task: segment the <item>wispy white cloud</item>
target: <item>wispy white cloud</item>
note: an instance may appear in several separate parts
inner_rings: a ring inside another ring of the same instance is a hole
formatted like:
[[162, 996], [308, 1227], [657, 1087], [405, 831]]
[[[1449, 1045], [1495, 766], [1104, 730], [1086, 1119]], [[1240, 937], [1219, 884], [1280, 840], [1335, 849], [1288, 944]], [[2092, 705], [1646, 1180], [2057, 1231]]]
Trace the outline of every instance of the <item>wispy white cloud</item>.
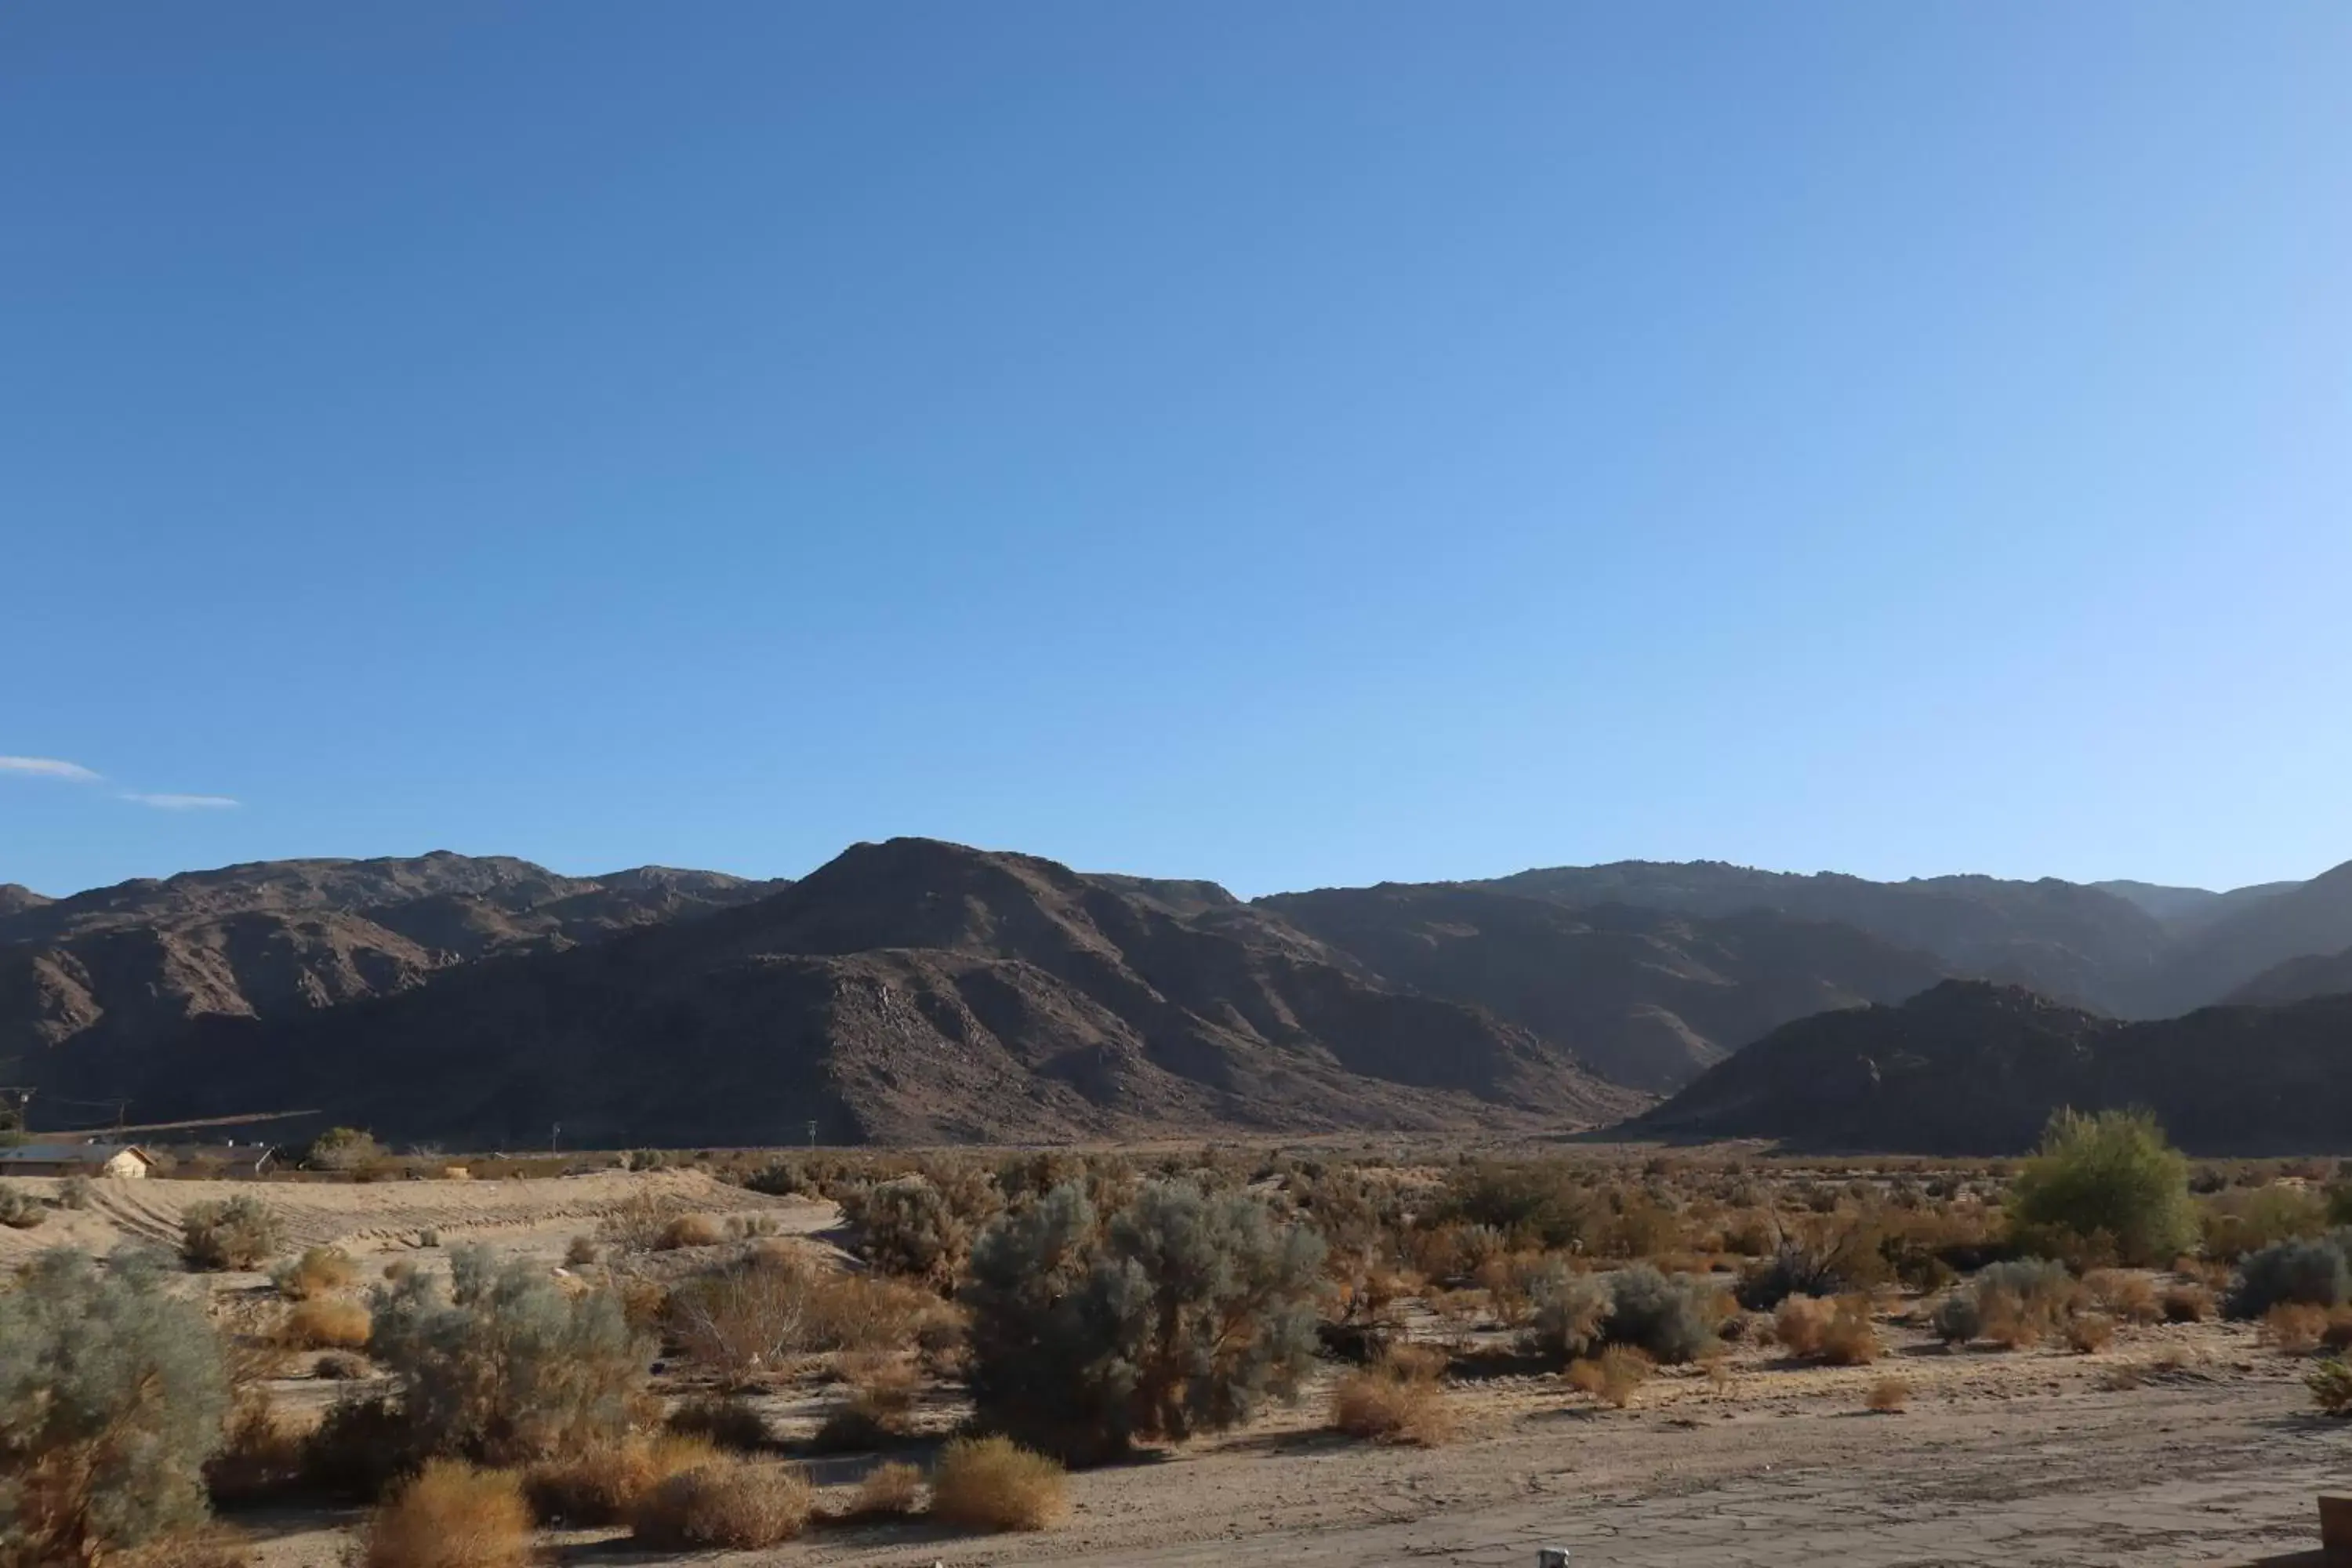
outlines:
[[216, 795], [123, 792], [120, 798], [153, 808], [174, 811], [217, 809], [236, 807], [240, 803], [234, 798]]
[[0, 755], [0, 773], [46, 777], [80, 783], [97, 782], [103, 776], [90, 769], [68, 761], [49, 758]]

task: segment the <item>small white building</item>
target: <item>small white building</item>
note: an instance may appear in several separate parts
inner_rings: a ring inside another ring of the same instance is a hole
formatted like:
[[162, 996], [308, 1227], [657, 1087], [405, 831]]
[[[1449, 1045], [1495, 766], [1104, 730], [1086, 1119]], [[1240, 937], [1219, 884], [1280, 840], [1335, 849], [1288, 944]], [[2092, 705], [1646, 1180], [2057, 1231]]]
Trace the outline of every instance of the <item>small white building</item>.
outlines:
[[0, 1176], [61, 1177], [76, 1175], [143, 1179], [151, 1174], [156, 1162], [144, 1149], [137, 1145], [91, 1142], [37, 1142], [0, 1148]]

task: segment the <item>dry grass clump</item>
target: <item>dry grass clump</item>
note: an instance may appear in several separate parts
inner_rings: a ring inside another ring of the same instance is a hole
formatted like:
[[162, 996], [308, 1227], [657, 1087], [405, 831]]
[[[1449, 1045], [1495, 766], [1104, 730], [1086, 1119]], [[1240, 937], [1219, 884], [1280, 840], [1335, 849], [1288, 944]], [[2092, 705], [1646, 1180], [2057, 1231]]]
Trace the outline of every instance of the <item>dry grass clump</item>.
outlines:
[[2163, 1321], [2175, 1323], [2202, 1322], [2211, 1319], [2216, 1310], [2216, 1299], [2212, 1289], [2201, 1283], [2186, 1283], [2171, 1286], [2164, 1291], [2159, 1301]]
[[1020, 1447], [1003, 1436], [957, 1439], [945, 1447], [932, 1479], [932, 1516], [943, 1522], [968, 1529], [1003, 1531], [1041, 1530], [1059, 1521], [1068, 1512], [1067, 1475], [1055, 1460]]
[[1411, 1354], [1423, 1347], [1396, 1346], [1369, 1365], [1344, 1375], [1334, 1388], [1328, 1425], [1335, 1430], [1373, 1442], [1435, 1446], [1451, 1440], [1455, 1433], [1455, 1418], [1427, 1355]]
[[2259, 1338], [2284, 1355], [2304, 1355], [2318, 1348], [2330, 1325], [2328, 1310], [2305, 1302], [2283, 1302], [2270, 1309], [2261, 1321]]
[[1904, 1379], [1890, 1376], [1881, 1378], [1874, 1382], [1868, 1392], [1865, 1402], [1866, 1408], [1874, 1413], [1887, 1414], [1900, 1413], [1905, 1410], [1911, 1390], [1909, 1385]]
[[531, 1519], [519, 1477], [509, 1471], [478, 1469], [457, 1460], [435, 1459], [375, 1511], [369, 1524], [360, 1561], [362, 1568], [526, 1568], [533, 1555]]
[[1651, 1373], [1654, 1363], [1646, 1353], [1633, 1346], [1613, 1345], [1605, 1348], [1597, 1357], [1572, 1362], [1568, 1375], [1571, 1386], [1622, 1410]]
[[2164, 1314], [2153, 1281], [2147, 1275], [2123, 1269], [2095, 1269], [2084, 1277], [2083, 1289], [2089, 1301], [2100, 1312], [2120, 1322], [2146, 1325], [2158, 1321]]
[[534, 1464], [523, 1473], [523, 1488], [533, 1512], [541, 1523], [589, 1527], [627, 1521], [639, 1501], [655, 1487], [673, 1475], [716, 1462], [720, 1455], [711, 1444], [698, 1437], [671, 1433], [650, 1437], [633, 1436], [593, 1444], [572, 1454]]
[[724, 1457], [666, 1477], [641, 1496], [629, 1512], [633, 1536], [658, 1550], [757, 1549], [793, 1539], [803, 1530], [814, 1508], [814, 1489], [796, 1467]]
[[2075, 1314], [2066, 1323], [2066, 1336], [2069, 1346], [2078, 1353], [2095, 1353], [2105, 1349], [2112, 1340], [2116, 1330], [2116, 1320], [2104, 1313], [2087, 1312]]
[[271, 1284], [288, 1300], [305, 1302], [331, 1290], [352, 1287], [359, 1279], [359, 1267], [350, 1255], [339, 1247], [314, 1247], [271, 1270]]
[[318, 1296], [298, 1300], [287, 1314], [279, 1330], [279, 1342], [289, 1348], [302, 1350], [362, 1350], [369, 1343], [372, 1329], [371, 1312], [363, 1303], [348, 1299]]
[[670, 1218], [654, 1237], [653, 1250], [672, 1250], [722, 1245], [728, 1238], [726, 1229], [721, 1222], [710, 1215], [699, 1214], [682, 1214]]
[[1872, 1304], [1868, 1295], [1852, 1293], [1831, 1301], [1801, 1295], [1786, 1296], [1776, 1310], [1773, 1321], [1775, 1338], [1793, 1357], [1843, 1365], [1866, 1364], [1876, 1360], [1882, 1350], [1872, 1319]]
[[1774, 1340], [1793, 1356], [1807, 1359], [1816, 1354], [1835, 1310], [1834, 1303], [1802, 1294], [1791, 1294], [1783, 1298], [1774, 1312], [1772, 1322]]
[[891, 1462], [876, 1466], [860, 1480], [844, 1519], [857, 1521], [906, 1516], [920, 1511], [924, 1484], [923, 1473], [918, 1466], [903, 1462]]

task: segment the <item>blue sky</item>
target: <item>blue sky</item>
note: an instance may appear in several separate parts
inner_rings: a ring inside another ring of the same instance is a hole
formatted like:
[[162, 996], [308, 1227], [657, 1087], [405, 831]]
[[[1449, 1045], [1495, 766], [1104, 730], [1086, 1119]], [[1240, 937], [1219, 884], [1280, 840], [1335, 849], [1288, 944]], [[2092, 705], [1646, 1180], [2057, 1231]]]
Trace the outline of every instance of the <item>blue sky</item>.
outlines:
[[0, 878], [52, 891], [246, 858], [456, 850], [520, 854], [575, 872], [654, 861], [797, 875], [856, 839], [914, 832], [1257, 890], [1643, 856], [1898, 876], [1962, 870], [2231, 883], [2312, 873], [2352, 856], [2352, 9], [2336, 4], [1817, 5], [16, 5], [0, 17], [0, 753], [87, 769], [89, 779], [0, 762]]

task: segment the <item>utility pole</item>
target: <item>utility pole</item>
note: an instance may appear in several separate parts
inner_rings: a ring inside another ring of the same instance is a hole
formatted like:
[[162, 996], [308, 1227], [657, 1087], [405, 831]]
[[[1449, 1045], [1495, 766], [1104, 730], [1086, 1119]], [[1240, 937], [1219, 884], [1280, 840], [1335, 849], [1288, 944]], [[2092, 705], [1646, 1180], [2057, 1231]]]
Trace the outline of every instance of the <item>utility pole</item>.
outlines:
[[817, 1128], [818, 1124], [816, 1120], [811, 1118], [806, 1124], [809, 1148], [813, 1151], [816, 1143]]
[[560, 1139], [561, 1124], [558, 1121], [551, 1125], [550, 1151], [551, 1156], [557, 1152]]

